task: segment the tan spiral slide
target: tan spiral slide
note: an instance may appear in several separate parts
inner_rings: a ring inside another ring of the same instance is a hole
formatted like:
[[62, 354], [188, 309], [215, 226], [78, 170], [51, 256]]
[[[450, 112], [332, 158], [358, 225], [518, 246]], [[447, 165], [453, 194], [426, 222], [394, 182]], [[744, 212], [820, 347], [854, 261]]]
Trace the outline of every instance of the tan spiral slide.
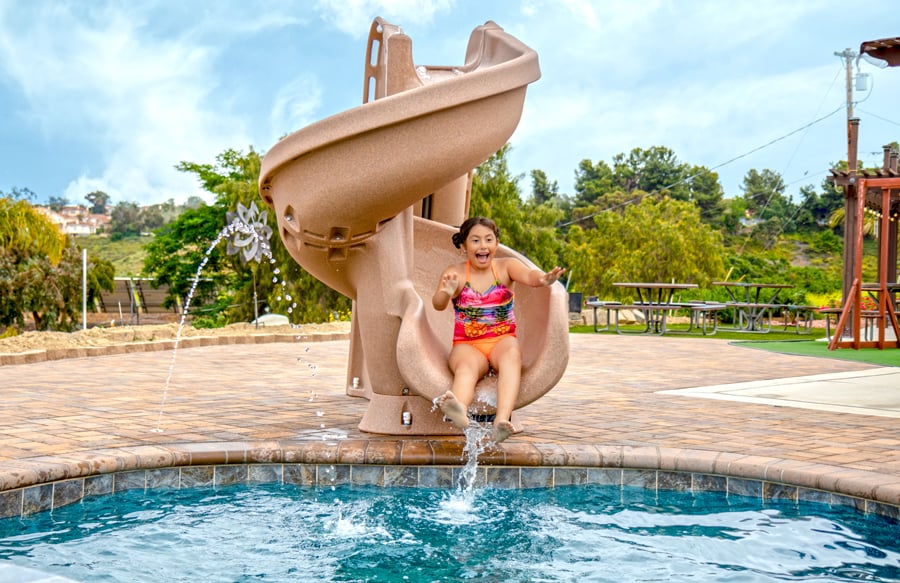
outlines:
[[[282, 240], [295, 260], [315, 277], [354, 300], [347, 393], [370, 401], [359, 427], [368, 432], [405, 435], [438, 435], [459, 433], [432, 405], [432, 399], [448, 390], [452, 379], [447, 364], [453, 330], [453, 310], [434, 311], [430, 299], [443, 268], [462, 259], [450, 236], [468, 215], [472, 170], [504, 145], [520, 122], [527, 85], [541, 77], [537, 54], [491, 21], [472, 30], [463, 66], [415, 66], [412, 57], [412, 41], [400, 28], [377, 18], [372, 25], [366, 58], [363, 104], [305, 127], [276, 143], [264, 157], [259, 184], [261, 196], [275, 211]], [[547, 288], [515, 287], [518, 334], [523, 352], [523, 377], [516, 408], [521, 408], [549, 391], [560, 379], [568, 363], [568, 322], [566, 292], [559, 283]], [[485, 415], [493, 411], [492, 377], [479, 383], [477, 405]], [[498, 256], [515, 255], [531, 266], [531, 262], [504, 246]]]

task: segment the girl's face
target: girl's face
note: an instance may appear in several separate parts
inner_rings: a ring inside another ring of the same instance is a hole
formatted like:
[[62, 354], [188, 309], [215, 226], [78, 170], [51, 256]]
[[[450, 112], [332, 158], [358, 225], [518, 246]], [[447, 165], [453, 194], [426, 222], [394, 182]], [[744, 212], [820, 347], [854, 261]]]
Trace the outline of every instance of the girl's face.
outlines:
[[481, 225], [475, 225], [469, 232], [465, 244], [467, 258], [471, 264], [483, 268], [488, 268], [499, 246], [499, 242], [493, 230], [488, 227]]

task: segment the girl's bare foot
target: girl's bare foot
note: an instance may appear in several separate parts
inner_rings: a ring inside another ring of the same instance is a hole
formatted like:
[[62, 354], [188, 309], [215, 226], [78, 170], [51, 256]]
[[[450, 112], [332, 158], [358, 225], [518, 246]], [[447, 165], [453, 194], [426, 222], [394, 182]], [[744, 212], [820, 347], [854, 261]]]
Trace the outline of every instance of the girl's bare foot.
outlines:
[[500, 443], [508, 438], [514, 431], [514, 427], [510, 421], [499, 421], [494, 424], [494, 428], [493, 439], [495, 443]]
[[450, 390], [436, 399], [435, 402], [447, 418], [456, 426], [461, 429], [465, 429], [469, 424], [469, 418], [465, 407]]

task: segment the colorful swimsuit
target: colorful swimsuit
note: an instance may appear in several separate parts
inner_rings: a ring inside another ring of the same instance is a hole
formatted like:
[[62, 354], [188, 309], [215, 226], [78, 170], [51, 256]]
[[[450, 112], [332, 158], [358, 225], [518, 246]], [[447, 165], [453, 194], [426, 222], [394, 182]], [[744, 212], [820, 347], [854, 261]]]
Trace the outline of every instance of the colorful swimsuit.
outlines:
[[489, 358], [490, 351], [497, 342], [507, 335], [515, 336], [516, 328], [514, 310], [514, 295], [511, 289], [500, 283], [492, 261], [491, 269], [495, 279], [494, 284], [482, 294], [470, 285], [470, 264], [466, 262], [466, 281], [464, 287], [453, 301], [455, 314], [454, 343], [471, 343]]

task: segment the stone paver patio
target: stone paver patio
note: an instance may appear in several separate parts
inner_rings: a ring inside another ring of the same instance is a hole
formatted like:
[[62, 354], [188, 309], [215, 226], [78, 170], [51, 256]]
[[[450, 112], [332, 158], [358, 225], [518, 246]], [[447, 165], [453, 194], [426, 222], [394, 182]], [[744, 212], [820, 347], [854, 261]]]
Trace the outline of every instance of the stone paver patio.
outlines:
[[[178, 351], [168, 390], [165, 383], [173, 352], [107, 350], [116, 354], [0, 366], [0, 517], [28, 507], [28, 487], [126, 470], [209, 464], [310, 462], [348, 464], [460, 465], [463, 438], [366, 435], [356, 428], [367, 402], [344, 395], [348, 340], [319, 341], [309, 337], [293, 341], [184, 347]], [[719, 339], [572, 334], [570, 366], [558, 386], [519, 413], [526, 430], [483, 456], [484, 465], [615, 468], [698, 473], [775, 482], [854, 497], [884, 506], [895, 517], [900, 503], [900, 422], [893, 417], [686, 397], [659, 391], [873, 369], [871, 365], [848, 361], [778, 354], [738, 346]], [[54, 492], [34, 504], [37, 509], [52, 507]]]

